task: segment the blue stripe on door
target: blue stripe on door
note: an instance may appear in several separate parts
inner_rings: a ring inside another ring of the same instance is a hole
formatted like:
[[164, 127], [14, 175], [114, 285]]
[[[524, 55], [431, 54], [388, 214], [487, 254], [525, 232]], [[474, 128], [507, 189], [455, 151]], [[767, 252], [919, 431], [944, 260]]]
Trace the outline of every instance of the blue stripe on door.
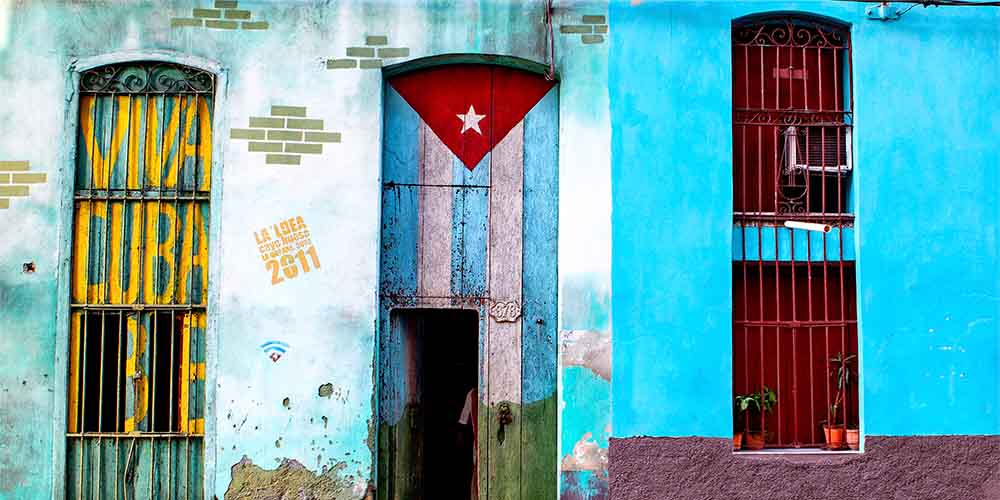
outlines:
[[414, 184], [418, 182], [418, 167], [421, 153], [419, 144], [422, 122], [419, 116], [407, 102], [390, 86], [385, 85], [385, 94], [382, 184], [395, 183]]
[[419, 144], [421, 121], [415, 111], [390, 86], [386, 86], [383, 151], [382, 232], [380, 268], [381, 294], [415, 295], [417, 291], [418, 254], [417, 247], [419, 236], [418, 217], [419, 190], [415, 185], [402, 186], [398, 183], [416, 184], [418, 180], [418, 163], [421, 152]]
[[558, 89], [554, 88], [526, 115], [524, 130], [523, 284], [522, 304], [522, 404], [529, 404], [550, 397], [556, 390], [557, 289], [558, 285], [557, 271], [558, 185]]
[[454, 295], [466, 297], [481, 297], [486, 295], [486, 281], [489, 200], [489, 189], [481, 186], [488, 186], [490, 165], [492, 156], [489, 152], [471, 173], [456, 156], [453, 161], [453, 178], [456, 185], [453, 194], [452, 261], [451, 290]]

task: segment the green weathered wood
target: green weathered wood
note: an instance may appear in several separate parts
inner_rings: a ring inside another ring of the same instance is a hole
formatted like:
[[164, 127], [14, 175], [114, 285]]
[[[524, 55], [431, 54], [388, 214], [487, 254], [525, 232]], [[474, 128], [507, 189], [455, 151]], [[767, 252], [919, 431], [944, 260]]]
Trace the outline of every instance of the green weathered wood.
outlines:
[[522, 441], [521, 474], [520, 481], [522, 499], [556, 499], [558, 462], [557, 449], [557, 415], [558, 407], [556, 395], [550, 397], [523, 407], [520, 430]]
[[480, 401], [478, 402], [477, 425], [478, 432], [476, 437], [477, 441], [478, 465], [477, 464], [478, 476], [478, 481], [479, 499], [484, 500], [489, 498], [489, 483], [488, 479], [489, 475], [489, 438], [490, 418], [488, 405], [484, 404], [480, 396]]
[[504, 426], [505, 437], [502, 445], [498, 438], [498, 428], [497, 405], [492, 405], [488, 410], [489, 431], [486, 436], [488, 460], [487, 474], [488, 488], [487, 500], [507, 500], [520, 499], [522, 437], [520, 429], [522, 425], [522, 413], [520, 404], [510, 403], [510, 407], [513, 418], [513, 422]]
[[408, 404], [404, 412], [404, 416], [396, 427], [395, 471], [394, 472], [393, 499], [404, 500], [412, 499], [419, 500], [424, 498], [424, 475], [423, 471], [424, 453], [423, 431], [424, 427], [424, 416], [421, 406], [416, 404]]

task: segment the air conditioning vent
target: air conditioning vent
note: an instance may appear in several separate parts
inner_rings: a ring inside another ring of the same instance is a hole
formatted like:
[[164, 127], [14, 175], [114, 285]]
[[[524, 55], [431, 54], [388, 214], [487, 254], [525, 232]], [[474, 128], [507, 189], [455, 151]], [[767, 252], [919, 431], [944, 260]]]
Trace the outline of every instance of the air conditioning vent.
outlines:
[[851, 129], [845, 126], [817, 126], [803, 127], [789, 126], [783, 133], [786, 174], [799, 171], [822, 172], [840, 174], [846, 174], [852, 170]]

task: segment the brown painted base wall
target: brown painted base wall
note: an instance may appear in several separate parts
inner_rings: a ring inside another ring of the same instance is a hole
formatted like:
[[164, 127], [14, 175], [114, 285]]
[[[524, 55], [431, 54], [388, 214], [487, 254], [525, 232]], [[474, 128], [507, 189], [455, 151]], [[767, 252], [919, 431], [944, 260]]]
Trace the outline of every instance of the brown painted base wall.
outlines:
[[612, 439], [610, 443], [610, 493], [613, 500], [653, 499], [742, 500], [805, 500], [818, 499], [855, 500], [1000, 500], [1000, 436], [870, 437], [866, 437], [865, 452], [859, 455], [809, 455], [789, 456], [732, 454], [732, 440], [711, 438], [640, 438]]

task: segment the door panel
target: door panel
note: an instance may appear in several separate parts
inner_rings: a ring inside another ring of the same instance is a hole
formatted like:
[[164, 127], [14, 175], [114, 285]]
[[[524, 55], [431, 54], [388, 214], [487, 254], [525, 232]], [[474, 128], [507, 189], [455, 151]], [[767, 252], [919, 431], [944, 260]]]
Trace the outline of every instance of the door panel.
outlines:
[[[410, 379], [404, 367], [415, 362], [404, 340], [407, 326], [390, 319], [397, 308], [465, 308], [479, 311], [478, 491], [480, 500], [555, 498], [557, 480], [556, 407], [558, 90], [541, 76], [503, 67], [479, 65], [454, 65], [427, 69], [392, 78], [386, 86], [380, 275], [379, 498], [423, 498], [418, 457], [427, 444], [415, 442], [407, 433], [421, 424], [407, 412]], [[468, 88], [434, 84], [436, 78], [446, 82], [462, 81]]]

